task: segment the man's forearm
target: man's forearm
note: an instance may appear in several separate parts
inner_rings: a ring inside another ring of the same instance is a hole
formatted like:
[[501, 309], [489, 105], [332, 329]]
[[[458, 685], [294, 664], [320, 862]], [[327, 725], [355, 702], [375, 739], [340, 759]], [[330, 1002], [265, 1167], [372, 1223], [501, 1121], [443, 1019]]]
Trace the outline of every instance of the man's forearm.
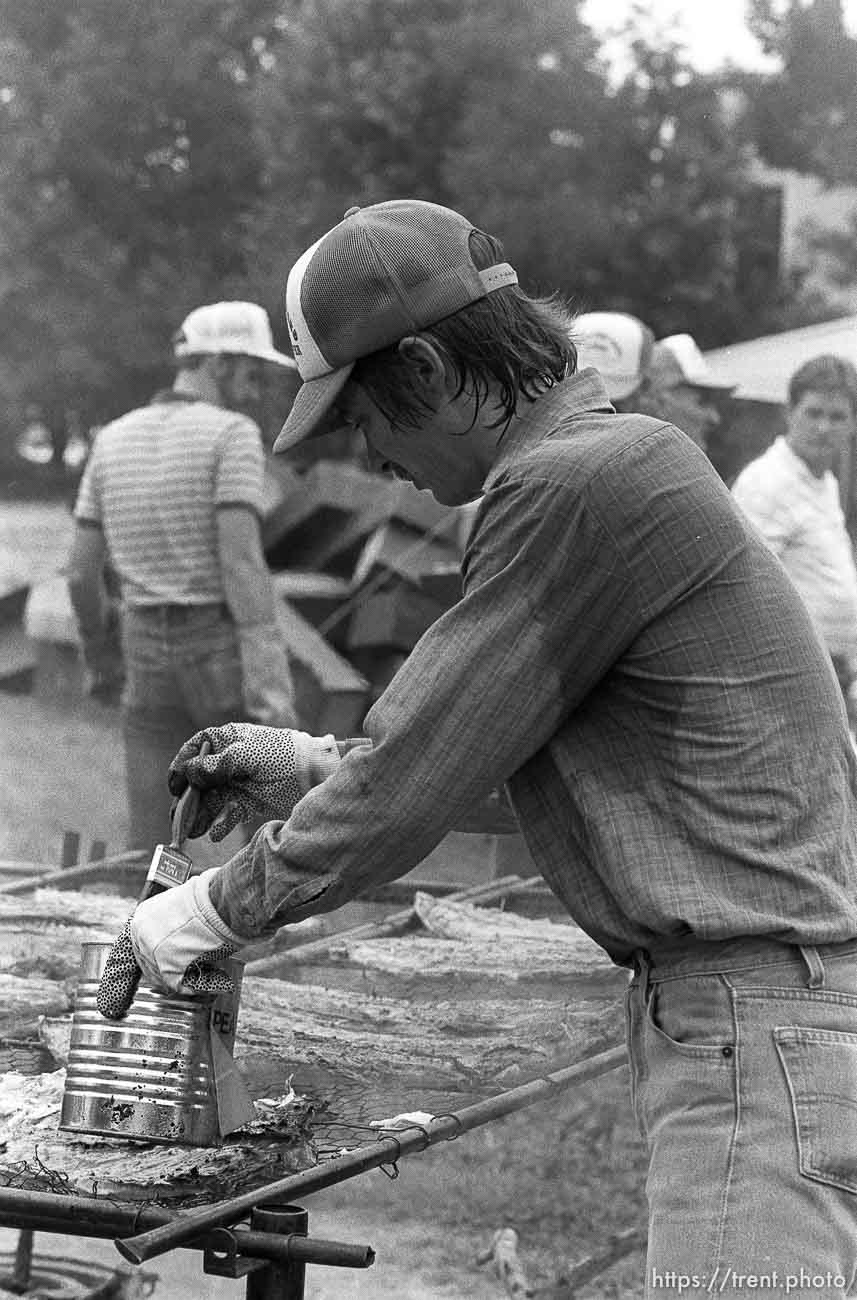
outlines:
[[244, 628], [271, 626], [276, 622], [276, 600], [270, 573], [262, 550], [257, 521], [248, 509], [232, 508], [218, 511], [218, 544], [222, 583], [226, 602], [237, 625]]
[[69, 597], [74, 611], [80, 635], [84, 645], [99, 646], [104, 642], [107, 627], [105, 602], [97, 581], [87, 581], [80, 577], [70, 575], [68, 581]]

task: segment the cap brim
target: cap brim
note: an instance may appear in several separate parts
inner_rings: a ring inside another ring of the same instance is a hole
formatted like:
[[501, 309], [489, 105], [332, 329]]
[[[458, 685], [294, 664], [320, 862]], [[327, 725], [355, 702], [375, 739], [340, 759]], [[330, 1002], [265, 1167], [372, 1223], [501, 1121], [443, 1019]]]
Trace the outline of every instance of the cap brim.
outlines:
[[329, 423], [325, 418], [348, 379], [353, 368], [353, 363], [311, 380], [305, 381], [299, 389], [289, 414], [273, 446], [274, 453], [284, 453], [313, 435], [331, 432]]
[[712, 378], [696, 378], [686, 377], [683, 382], [693, 387], [714, 392], [731, 393], [739, 386], [735, 383], [716, 380]]
[[294, 371], [298, 369], [297, 364], [293, 357], [275, 350], [269, 352], [257, 354], [260, 359]]

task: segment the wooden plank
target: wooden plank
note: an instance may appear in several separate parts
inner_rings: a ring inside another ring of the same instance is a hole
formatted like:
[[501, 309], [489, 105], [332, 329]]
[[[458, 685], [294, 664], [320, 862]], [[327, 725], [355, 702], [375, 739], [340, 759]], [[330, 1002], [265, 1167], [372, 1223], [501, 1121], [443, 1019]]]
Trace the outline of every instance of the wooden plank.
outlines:
[[[380, 920], [352, 926], [347, 930], [322, 936], [275, 953], [269, 958], [252, 963], [248, 968], [248, 973], [259, 976], [263, 975], [280, 976], [294, 964], [305, 965], [315, 959], [326, 957], [339, 943], [400, 935], [417, 923], [419, 919], [414, 902], [409, 906]], [[521, 882], [519, 877], [511, 876], [465, 887], [457, 897], [457, 901], [476, 901], [486, 904], [509, 896], [518, 888], [531, 882]]]
[[363, 693], [369, 688], [366, 679], [326, 641], [324, 637], [286, 601], [281, 601], [280, 624], [284, 640], [290, 654], [308, 666], [317, 678], [321, 687], [325, 692], [332, 691]]
[[369, 683], [354, 667], [333, 648], [308, 620], [304, 619], [287, 601], [281, 601], [280, 621], [283, 637], [293, 668], [296, 702], [300, 711], [302, 725], [310, 732], [343, 736], [358, 733], [368, 707]]
[[392, 647], [404, 650], [411, 650], [423, 634], [445, 611], [443, 606], [431, 597], [405, 583], [398, 583], [392, 589], [376, 592], [358, 604], [350, 620], [346, 637], [346, 647], [351, 650], [379, 647]]
[[439, 568], [447, 570], [458, 561], [458, 549], [456, 543], [443, 537], [430, 535], [394, 521], [389, 521], [375, 530], [366, 543], [353, 573], [353, 585], [359, 587], [371, 580], [378, 570], [386, 571], [418, 585], [422, 575]]
[[141, 884], [150, 855], [145, 852], [134, 850], [108, 858], [104, 857], [86, 863], [73, 866], [64, 866], [57, 870], [44, 871], [0, 884], [0, 895], [24, 894], [32, 890], [56, 885], [62, 888], [75, 888], [82, 883], [98, 883], [115, 873], [119, 879], [130, 877], [134, 883]]

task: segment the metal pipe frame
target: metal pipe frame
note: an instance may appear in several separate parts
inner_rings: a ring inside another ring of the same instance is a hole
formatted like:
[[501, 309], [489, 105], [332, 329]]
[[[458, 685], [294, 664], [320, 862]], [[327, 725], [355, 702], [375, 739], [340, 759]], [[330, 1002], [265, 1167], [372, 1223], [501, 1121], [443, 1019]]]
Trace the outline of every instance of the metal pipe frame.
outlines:
[[134, 1206], [99, 1198], [0, 1188], [0, 1226], [113, 1239], [118, 1252], [135, 1265], [179, 1247], [222, 1253], [226, 1242], [234, 1242], [234, 1252], [249, 1259], [264, 1259], [273, 1264], [314, 1263], [343, 1267], [370, 1267], [375, 1257], [371, 1247], [323, 1241], [295, 1235], [230, 1227], [261, 1207], [281, 1205], [301, 1193], [307, 1194], [344, 1182], [370, 1169], [395, 1164], [406, 1155], [418, 1153], [439, 1142], [452, 1140], [471, 1129], [512, 1113], [622, 1066], [628, 1061], [625, 1045], [616, 1047], [455, 1112], [437, 1116], [425, 1125], [412, 1125], [395, 1132], [381, 1130], [378, 1140], [304, 1171], [203, 1209], [176, 1214], [155, 1205]]
[[[0, 1222], [9, 1228], [107, 1239], [180, 1222], [182, 1217], [156, 1206], [137, 1207], [97, 1198], [0, 1188]], [[350, 1268], [367, 1268], [374, 1262], [372, 1247], [293, 1235], [285, 1236], [263, 1230], [232, 1228], [226, 1233], [217, 1228], [189, 1240], [182, 1248], [221, 1254], [229, 1250], [244, 1257], [282, 1264], [292, 1261]], [[259, 1194], [259, 1204], [266, 1200], [263, 1187]]]
[[287, 1201], [345, 1181], [372, 1168], [395, 1164], [404, 1156], [422, 1151], [438, 1142], [452, 1140], [465, 1132], [554, 1095], [575, 1084], [582, 1083], [627, 1063], [627, 1049], [621, 1045], [465, 1108], [458, 1112], [436, 1116], [426, 1125], [413, 1125], [397, 1130], [396, 1137], [383, 1130], [377, 1140], [312, 1168], [206, 1208], [183, 1215], [164, 1225], [145, 1230], [127, 1238], [116, 1237], [114, 1243], [121, 1255], [130, 1262], [138, 1264], [179, 1246], [208, 1231], [238, 1221], [260, 1204]]

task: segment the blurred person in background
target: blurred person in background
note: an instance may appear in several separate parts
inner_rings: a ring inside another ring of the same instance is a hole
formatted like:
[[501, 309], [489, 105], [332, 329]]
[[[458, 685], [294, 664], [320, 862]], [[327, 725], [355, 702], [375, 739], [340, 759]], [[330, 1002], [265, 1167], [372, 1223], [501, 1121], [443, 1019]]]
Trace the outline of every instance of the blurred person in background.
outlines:
[[20, 458], [32, 464], [50, 465], [55, 459], [54, 437], [44, 418], [41, 408], [34, 402], [26, 407], [24, 426], [15, 442], [16, 453]]
[[857, 369], [846, 360], [832, 355], [821, 355], [806, 362], [790, 377], [785, 430], [764, 453], [744, 467], [732, 486], [733, 495], [783, 565], [801, 595], [830, 654], [847, 703], [852, 728], [857, 727], [857, 569], [841, 503], [839, 483], [834, 471], [844, 448], [857, 432]]
[[637, 317], [625, 312], [596, 311], [580, 314], [574, 321], [572, 336], [577, 352], [577, 366], [580, 371], [591, 366], [599, 372], [610, 401], [617, 411], [626, 412], [635, 410], [650, 367], [654, 342], [653, 330]]
[[636, 407], [637, 411], [667, 420], [680, 428], [704, 450], [708, 448], [710, 439], [721, 424], [723, 403], [734, 392], [735, 384], [717, 380], [691, 334], [677, 334], [655, 341], [643, 385]]
[[77, 619], [89, 691], [103, 699], [118, 691], [122, 666], [112, 646], [103, 578], [106, 565], [118, 581], [124, 669], [121, 706], [129, 816], [128, 848], [147, 849], [169, 838], [169, 805], [162, 774], [183, 737], [213, 717], [287, 726], [296, 722], [289, 663], [278, 621], [277, 602], [261, 545], [259, 519], [263, 496], [264, 455], [259, 426], [242, 411], [258, 404], [266, 364], [295, 369], [293, 358], [274, 350], [267, 312], [256, 304], [232, 300], [199, 307], [188, 316], [173, 340], [176, 375], [172, 387], [156, 394], [147, 406], [136, 409], [98, 430], [86, 465], [74, 510], [76, 525], [67, 571], [70, 594]]
[[366, 717], [363, 737], [349, 743], [292, 730], [240, 725], [207, 727], [183, 744], [169, 771], [173, 795], [195, 784], [202, 800], [193, 833], [220, 837], [232, 824], [260, 812], [272, 818], [229, 862], [138, 906], [111, 954], [98, 997], [103, 1014], [121, 1018], [131, 1001], [138, 968], [158, 987], [202, 992], [223, 954], [307, 916], [337, 908], [374, 884], [404, 875], [496, 789], [505, 788], [535, 863], [571, 916], [619, 964], [633, 969], [626, 1008], [633, 1097], [649, 1150], [647, 1295], [660, 1296], [664, 1274], [687, 1276], [684, 1296], [710, 1297], [712, 1278], [774, 1269], [831, 1278], [811, 1294], [821, 1300], [844, 1296], [857, 1270], [857, 763], [832, 665], [795, 587], [698, 446], [664, 421], [614, 411], [597, 370], [576, 368], [574, 323], [556, 301], [527, 296], [496, 240], [447, 207], [405, 199], [354, 210], [303, 254], [289, 274], [286, 299], [293, 349], [304, 381], [275, 447], [282, 452], [324, 428], [333, 411], [365, 437], [373, 468], [413, 482], [449, 507], [480, 499], [462, 563], [464, 595], [427, 631]]

